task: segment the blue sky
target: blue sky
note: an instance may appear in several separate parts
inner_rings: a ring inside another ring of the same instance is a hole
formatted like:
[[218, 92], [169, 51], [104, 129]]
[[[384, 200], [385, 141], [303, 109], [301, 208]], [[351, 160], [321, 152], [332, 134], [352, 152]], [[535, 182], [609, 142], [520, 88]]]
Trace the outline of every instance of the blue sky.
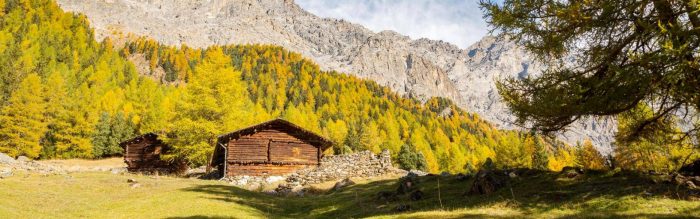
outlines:
[[425, 38], [450, 42], [464, 49], [487, 34], [488, 28], [483, 19], [483, 15], [478, 5], [479, 0], [344, 0], [296, 0], [295, 2], [308, 11], [322, 17], [327, 17], [343, 19], [360, 24], [374, 31], [391, 30], [410, 36], [412, 39]]

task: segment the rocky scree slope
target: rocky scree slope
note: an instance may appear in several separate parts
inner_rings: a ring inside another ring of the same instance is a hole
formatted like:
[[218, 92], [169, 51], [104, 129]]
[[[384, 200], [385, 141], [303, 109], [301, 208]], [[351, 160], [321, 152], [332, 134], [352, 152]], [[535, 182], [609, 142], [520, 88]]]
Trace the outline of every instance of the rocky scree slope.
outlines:
[[[398, 93], [412, 96], [423, 100], [436, 96], [448, 98], [467, 110], [474, 112], [503, 128], [515, 128], [511, 123], [512, 117], [500, 99], [494, 84], [495, 79], [513, 76], [522, 77], [540, 72], [543, 67], [532, 60], [528, 54], [513, 43], [488, 36], [466, 49], [461, 49], [449, 43], [425, 39], [414, 40], [392, 31], [373, 32], [359, 25], [342, 20], [322, 18], [305, 11], [291, 0], [209, 0], [205, 1], [181, 0], [57, 0], [63, 9], [85, 14], [96, 29], [97, 38], [102, 38], [116, 32], [122, 32], [151, 37], [165, 44], [201, 47], [217, 44], [275, 44], [300, 53], [318, 63], [323, 69], [347, 73], [375, 81], [391, 88]], [[570, 142], [587, 138], [602, 146], [601, 150], [607, 153], [615, 127], [613, 120], [587, 121], [577, 124], [561, 136]]]

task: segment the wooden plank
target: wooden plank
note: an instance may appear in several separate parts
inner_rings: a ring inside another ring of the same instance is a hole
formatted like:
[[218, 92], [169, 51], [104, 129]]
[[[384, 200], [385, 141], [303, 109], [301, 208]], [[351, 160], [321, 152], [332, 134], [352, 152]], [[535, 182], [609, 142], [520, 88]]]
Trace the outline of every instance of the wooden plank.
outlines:
[[258, 139], [247, 136], [246, 137], [230, 141], [228, 145], [228, 161], [268, 161], [267, 150], [267, 142], [262, 139]]
[[309, 144], [288, 143], [276, 142], [272, 142], [270, 146], [271, 148], [271, 160], [276, 161], [299, 162], [317, 162], [317, 148]]

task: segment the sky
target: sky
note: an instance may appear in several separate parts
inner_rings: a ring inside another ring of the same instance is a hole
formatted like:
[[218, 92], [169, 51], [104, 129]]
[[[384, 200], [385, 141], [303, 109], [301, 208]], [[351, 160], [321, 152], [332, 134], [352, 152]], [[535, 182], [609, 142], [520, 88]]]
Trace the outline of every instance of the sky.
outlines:
[[294, 1], [307, 11], [322, 17], [342, 19], [363, 25], [373, 31], [392, 30], [408, 36], [414, 39], [425, 38], [450, 42], [462, 48], [466, 48], [488, 34], [488, 28], [483, 18], [483, 14], [478, 5], [479, 0], [346, 0], [297, 0]]

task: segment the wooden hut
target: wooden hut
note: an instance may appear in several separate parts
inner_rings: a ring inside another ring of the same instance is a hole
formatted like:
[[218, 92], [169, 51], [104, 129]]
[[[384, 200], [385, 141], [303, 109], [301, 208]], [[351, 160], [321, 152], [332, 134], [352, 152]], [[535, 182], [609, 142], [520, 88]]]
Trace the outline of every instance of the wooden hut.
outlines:
[[221, 176], [247, 175], [254, 176], [281, 175], [293, 172], [299, 169], [311, 166], [318, 166], [324, 150], [332, 145], [330, 141], [320, 136], [282, 119], [276, 119], [219, 136], [211, 161], [210, 166], [218, 168]]
[[120, 143], [120, 145], [124, 150], [124, 160], [127, 165], [127, 170], [134, 172], [175, 172], [180, 171], [184, 168], [186, 168], [183, 162], [169, 162], [161, 159], [160, 155], [167, 153], [170, 147], [162, 142], [158, 137], [158, 135], [153, 133], [148, 133]]

